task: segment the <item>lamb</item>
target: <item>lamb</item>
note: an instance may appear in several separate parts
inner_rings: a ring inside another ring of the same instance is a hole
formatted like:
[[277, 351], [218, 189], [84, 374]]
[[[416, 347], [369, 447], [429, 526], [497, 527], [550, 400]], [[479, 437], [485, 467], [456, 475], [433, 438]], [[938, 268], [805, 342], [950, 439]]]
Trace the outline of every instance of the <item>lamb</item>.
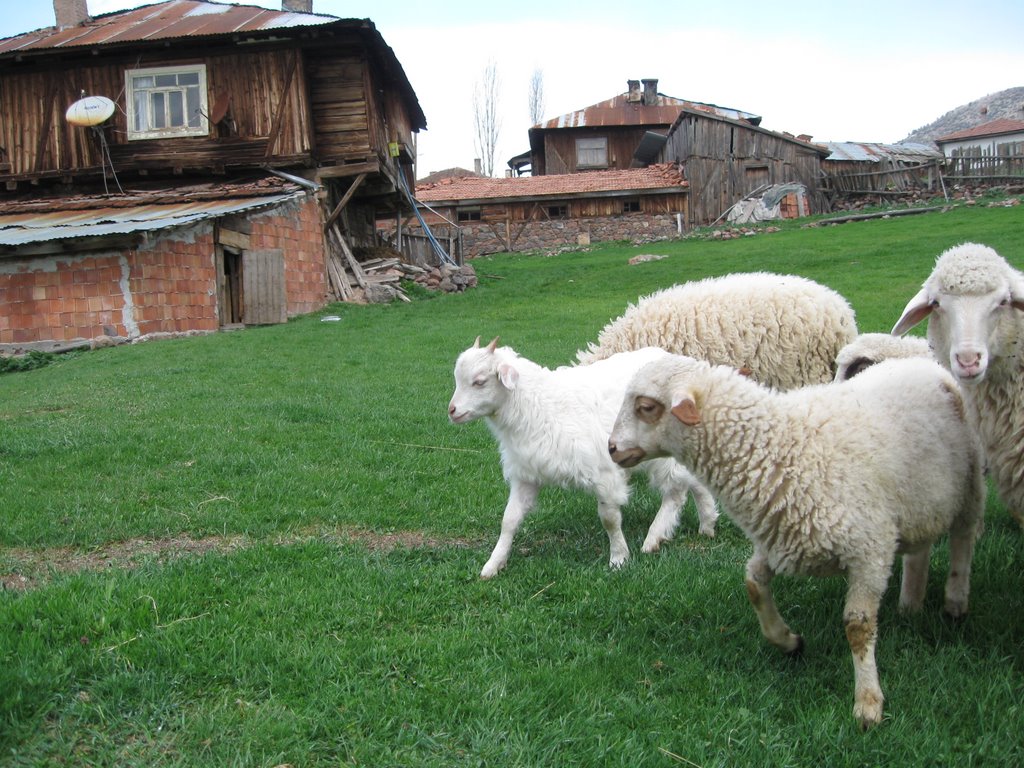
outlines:
[[[497, 543], [480, 576], [491, 579], [506, 565], [514, 536], [536, 500], [539, 489], [546, 484], [580, 488], [597, 494], [598, 512], [610, 542], [610, 565], [617, 568], [628, 559], [629, 549], [621, 528], [621, 508], [629, 496], [629, 473], [613, 462], [607, 452], [607, 438], [628, 381], [640, 366], [667, 353], [651, 348], [614, 356], [590, 366], [547, 369], [523, 357], [508, 347], [497, 347], [498, 338], [482, 349], [478, 337], [473, 346], [459, 355], [455, 365], [455, 389], [448, 408], [449, 421], [458, 425], [482, 418], [499, 444], [503, 471], [510, 490]], [[718, 512], [714, 498], [683, 467], [668, 459], [653, 464], [648, 473], [652, 485], [662, 494], [662, 504], [644, 542], [645, 551], [653, 551], [661, 540], [671, 537], [689, 492], [693, 493], [703, 535], [713, 536]]]
[[981, 440], [999, 496], [1015, 519], [1024, 526], [1024, 455], [1019, 446], [1024, 429], [1024, 319], [1024, 274], [1012, 267], [991, 247], [974, 243], [962, 243], [943, 252], [920, 290], [908, 303], [891, 333], [899, 337], [927, 317], [928, 321], [927, 338], [934, 354], [961, 384], [969, 417]]
[[971, 560], [985, 501], [980, 448], [965, 418], [961, 395], [954, 379], [935, 361], [920, 359], [886, 360], [846, 381], [780, 393], [761, 386], [728, 368], [676, 355], [645, 365], [629, 385], [609, 441], [609, 454], [622, 466], [633, 467], [642, 461], [670, 455], [686, 465], [717, 496], [726, 512], [753, 543], [753, 554], [746, 566], [746, 589], [765, 638], [789, 655], [803, 651], [803, 640], [786, 625], [775, 604], [770, 582], [777, 572], [821, 576], [845, 571], [848, 584], [843, 620], [855, 670], [854, 716], [865, 730], [881, 721], [884, 700], [874, 662], [878, 608], [898, 552], [904, 554], [900, 608], [917, 611], [924, 601], [931, 544], [948, 530], [950, 538], [950, 570], [945, 589], [945, 611], [955, 618], [967, 614]]
[[886, 359], [914, 358], [918, 357], [931, 359], [931, 352], [928, 343], [923, 339], [915, 337], [897, 337], [884, 333], [865, 333], [860, 335], [840, 350], [836, 358], [836, 370], [834, 381], [839, 382], [852, 378], [867, 368]]
[[597, 342], [576, 353], [579, 362], [586, 364], [619, 352], [650, 346], [749, 371], [754, 380], [781, 390], [833, 380], [834, 362], [839, 350], [857, 336], [855, 313], [845, 299], [835, 291], [803, 277], [759, 272], [728, 275], [676, 285], [642, 298], [600, 331]]

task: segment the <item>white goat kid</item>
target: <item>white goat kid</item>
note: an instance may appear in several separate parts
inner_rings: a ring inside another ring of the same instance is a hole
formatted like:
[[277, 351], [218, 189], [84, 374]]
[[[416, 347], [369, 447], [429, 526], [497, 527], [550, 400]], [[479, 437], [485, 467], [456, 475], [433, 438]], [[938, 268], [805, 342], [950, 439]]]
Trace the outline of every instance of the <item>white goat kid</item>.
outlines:
[[[480, 576], [491, 579], [506, 565], [514, 537], [527, 513], [533, 508], [540, 488], [547, 485], [578, 488], [594, 493], [598, 499], [598, 513], [610, 543], [610, 567], [620, 566], [629, 558], [629, 548], [622, 531], [621, 508], [629, 497], [629, 473], [615, 464], [608, 454], [606, 441], [629, 379], [644, 364], [668, 353], [652, 348], [616, 355], [593, 365], [547, 369], [520, 356], [508, 347], [497, 347], [498, 338], [482, 349], [477, 342], [458, 356], [454, 369], [455, 389], [448, 408], [449, 421], [458, 425], [482, 418], [499, 444], [503, 471], [510, 488], [499, 539]], [[713, 536], [718, 511], [712, 495], [695, 481], [687, 469], [669, 458], [649, 466], [648, 477], [663, 499], [645, 540], [644, 551], [653, 551], [673, 534], [683, 505], [692, 490], [697, 505], [701, 534]]]

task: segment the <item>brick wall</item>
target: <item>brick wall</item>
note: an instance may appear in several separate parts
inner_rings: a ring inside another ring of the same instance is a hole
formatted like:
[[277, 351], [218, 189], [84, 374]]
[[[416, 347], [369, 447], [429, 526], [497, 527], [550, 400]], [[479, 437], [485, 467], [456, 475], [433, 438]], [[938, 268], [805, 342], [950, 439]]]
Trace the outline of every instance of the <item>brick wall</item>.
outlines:
[[289, 317], [319, 310], [329, 301], [324, 247], [322, 210], [313, 197], [306, 196], [265, 213], [252, 216], [250, 240], [253, 249], [281, 248], [284, 254], [287, 313]]
[[[104, 336], [130, 338], [151, 334], [218, 330], [219, 322], [217, 300], [217, 269], [212, 221], [168, 231], [138, 249], [18, 259], [0, 259], [0, 349], [61, 348]], [[314, 198], [305, 197], [269, 211], [252, 215], [251, 248], [256, 249], [280, 248], [284, 253], [287, 312], [289, 317], [321, 309], [328, 301], [321, 211]]]

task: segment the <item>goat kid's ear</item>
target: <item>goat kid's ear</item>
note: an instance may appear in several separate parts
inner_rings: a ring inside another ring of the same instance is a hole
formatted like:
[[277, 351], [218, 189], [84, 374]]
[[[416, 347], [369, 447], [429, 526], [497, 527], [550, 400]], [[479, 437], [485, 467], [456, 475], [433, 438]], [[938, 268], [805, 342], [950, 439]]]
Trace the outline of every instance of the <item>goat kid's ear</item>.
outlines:
[[907, 304], [900, 318], [891, 331], [892, 336], [902, 336], [932, 313], [932, 307], [926, 289], [922, 288]]
[[480, 344], [480, 338], [482, 338], [478, 335], [475, 340], [472, 348], [476, 349], [479, 348]]
[[683, 424], [689, 426], [695, 426], [701, 422], [700, 414], [697, 406], [692, 396], [687, 393], [681, 395], [677, 398], [673, 397], [673, 404], [670, 412]]
[[509, 390], [515, 389], [519, 376], [519, 372], [511, 365], [506, 363], [499, 366], [498, 371], [498, 376], [499, 380], [504, 387]]
[[488, 345], [486, 349], [489, 353], [494, 353], [497, 347], [499, 341], [499, 337], [497, 335]]

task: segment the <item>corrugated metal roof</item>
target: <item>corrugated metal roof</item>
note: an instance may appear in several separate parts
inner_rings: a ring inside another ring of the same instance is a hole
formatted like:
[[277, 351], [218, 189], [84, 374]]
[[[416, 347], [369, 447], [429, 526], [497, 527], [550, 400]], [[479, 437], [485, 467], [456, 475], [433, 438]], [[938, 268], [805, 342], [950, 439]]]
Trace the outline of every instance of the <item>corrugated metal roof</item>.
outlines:
[[745, 120], [756, 125], [762, 119], [754, 114], [710, 104], [685, 100], [658, 94], [658, 104], [650, 105], [629, 100], [628, 92], [602, 102], [560, 116], [537, 125], [530, 130], [545, 129], [641, 125], [671, 125], [679, 115], [681, 108], [693, 109], [736, 120]]
[[591, 193], [637, 192], [670, 189], [684, 190], [687, 185], [676, 164], [659, 164], [643, 168], [610, 170], [540, 176], [499, 178], [483, 177], [448, 178], [433, 184], [416, 186], [416, 198], [424, 202], [507, 199], [512, 198], [553, 197]]
[[941, 159], [944, 155], [931, 145], [922, 143], [885, 144], [877, 143], [839, 142], [827, 142], [826, 146], [831, 153], [824, 159], [829, 161], [880, 162], [884, 160], [891, 160], [899, 162], [922, 162], [933, 159]]
[[178, 38], [252, 32], [264, 32], [295, 27], [331, 24], [340, 21], [336, 16], [270, 10], [253, 6], [206, 2], [202, 0], [170, 0], [164, 2], [97, 16], [78, 26], [63, 29], [53, 26], [0, 40], [0, 54], [9, 53], [160, 40]]
[[238, 190], [227, 190], [221, 196], [192, 195], [183, 190], [177, 202], [170, 202], [173, 190], [147, 195], [81, 197], [70, 200], [36, 198], [22, 204], [6, 204], [0, 207], [0, 246], [13, 247], [50, 241], [159, 230], [178, 227], [239, 212], [274, 206], [302, 195], [304, 191], [296, 185], [284, 184], [273, 194], [240, 194]]

